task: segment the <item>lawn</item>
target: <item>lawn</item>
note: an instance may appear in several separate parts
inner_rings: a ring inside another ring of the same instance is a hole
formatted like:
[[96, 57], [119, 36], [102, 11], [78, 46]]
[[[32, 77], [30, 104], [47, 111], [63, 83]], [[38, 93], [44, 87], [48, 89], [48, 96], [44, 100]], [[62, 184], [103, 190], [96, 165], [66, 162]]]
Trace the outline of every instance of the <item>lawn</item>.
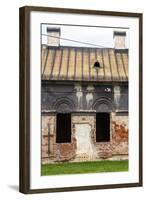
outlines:
[[51, 175], [68, 174], [73, 174], [90, 173], [107, 172], [115, 172], [128, 171], [128, 161], [124, 160], [126, 161], [101, 161], [87, 162], [69, 163], [51, 164], [46, 164], [42, 165], [41, 170], [41, 175]]

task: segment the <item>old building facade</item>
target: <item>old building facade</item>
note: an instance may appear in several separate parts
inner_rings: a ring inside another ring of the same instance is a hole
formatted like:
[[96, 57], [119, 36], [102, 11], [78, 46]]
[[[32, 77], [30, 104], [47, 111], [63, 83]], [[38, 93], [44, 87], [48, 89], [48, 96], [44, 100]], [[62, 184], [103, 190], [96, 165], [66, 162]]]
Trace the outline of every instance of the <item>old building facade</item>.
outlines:
[[[114, 34], [114, 38], [115, 44], [114, 48], [101, 48], [79, 47], [62, 46], [58, 45], [58, 37], [54, 38], [52, 45], [42, 45], [42, 76], [41, 99], [42, 143], [41, 147], [42, 163], [50, 163], [68, 161], [74, 162], [107, 159], [128, 159], [128, 49], [125, 48], [125, 32], [116, 32]], [[47, 29], [54, 37], [55, 33], [60, 35], [60, 29]]]

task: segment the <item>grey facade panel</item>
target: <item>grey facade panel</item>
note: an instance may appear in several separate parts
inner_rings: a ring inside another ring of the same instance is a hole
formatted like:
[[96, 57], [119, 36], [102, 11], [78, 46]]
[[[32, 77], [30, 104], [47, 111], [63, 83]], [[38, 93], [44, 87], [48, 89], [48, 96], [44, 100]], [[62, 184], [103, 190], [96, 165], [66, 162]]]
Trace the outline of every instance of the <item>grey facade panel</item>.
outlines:
[[124, 86], [120, 85], [120, 92], [118, 95], [114, 93], [114, 86], [110, 84], [106, 85], [101, 85], [97, 84], [91, 85], [93, 84], [87, 84], [77, 83], [79, 84], [73, 83], [75, 84], [70, 84], [66, 85], [62, 84], [49, 84], [44, 86], [43, 84], [42, 89], [42, 100], [41, 102], [42, 106], [42, 110], [53, 110], [57, 112], [58, 112], [60, 108], [63, 112], [73, 111], [71, 112], [78, 111], [90, 111], [95, 110], [93, 111], [101, 112], [101, 110], [105, 111], [105, 112], [109, 110], [109, 112], [117, 110], [128, 110], [128, 87], [124, 85]]

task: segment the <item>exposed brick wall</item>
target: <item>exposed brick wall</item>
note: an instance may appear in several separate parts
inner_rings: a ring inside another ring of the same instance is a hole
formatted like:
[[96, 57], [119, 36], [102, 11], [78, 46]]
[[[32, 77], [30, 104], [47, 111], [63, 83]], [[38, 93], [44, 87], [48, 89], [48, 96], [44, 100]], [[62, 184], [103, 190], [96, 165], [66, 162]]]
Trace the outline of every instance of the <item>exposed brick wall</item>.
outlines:
[[67, 161], [72, 159], [76, 156], [75, 155], [76, 144], [74, 139], [72, 135], [72, 142], [70, 143], [56, 143], [56, 115], [52, 116], [42, 116], [42, 163], [56, 162]]
[[[117, 113], [111, 113], [111, 119], [110, 138], [110, 142], [96, 142], [96, 118], [94, 114], [88, 115], [84, 114], [80, 115], [72, 114], [72, 136], [71, 143], [56, 143], [56, 115], [44, 116], [42, 116], [42, 163], [58, 162], [67, 161], [83, 161], [103, 159], [115, 159], [116, 155], [118, 160], [119, 159], [125, 158], [125, 155], [128, 155], [128, 115], [126, 114], [121, 113], [115, 114]], [[91, 146], [91, 150], [93, 149], [93, 155], [90, 155], [92, 151], [86, 152], [79, 155], [77, 153], [77, 149], [76, 128], [76, 124], [85, 124], [90, 126], [90, 132]]]
[[76, 146], [75, 142], [70, 142], [72, 143], [59, 143], [55, 145], [54, 152], [54, 160], [55, 162], [59, 162], [73, 160], [75, 158]]
[[129, 127], [128, 124], [129, 126], [128, 117], [128, 113], [119, 113], [115, 114], [115, 112], [112, 116], [112, 148], [113, 154], [128, 154], [128, 132]]
[[54, 116], [42, 116], [42, 147], [41, 145], [42, 149], [41, 153], [42, 157], [42, 161], [43, 163], [47, 163], [49, 159], [49, 158], [53, 156], [54, 148], [54, 144], [56, 136], [55, 137], [56, 131], [55, 132], [56, 117]]
[[120, 116], [120, 113], [118, 116], [115, 114], [113, 114], [112, 117], [112, 139], [117, 142], [124, 142], [128, 141], [128, 116], [124, 115], [126, 116]]
[[112, 114], [111, 112], [111, 118], [110, 138], [110, 142], [104, 142], [96, 143], [96, 147], [98, 152], [98, 157], [99, 159], [103, 159], [112, 158], [112, 156], [119, 155], [120, 155], [119, 159], [122, 159], [122, 154], [124, 159], [124, 155], [127, 155], [128, 157], [128, 114], [124, 114], [124, 116], [122, 112], [121, 114], [119, 113], [117, 114], [113, 112]]

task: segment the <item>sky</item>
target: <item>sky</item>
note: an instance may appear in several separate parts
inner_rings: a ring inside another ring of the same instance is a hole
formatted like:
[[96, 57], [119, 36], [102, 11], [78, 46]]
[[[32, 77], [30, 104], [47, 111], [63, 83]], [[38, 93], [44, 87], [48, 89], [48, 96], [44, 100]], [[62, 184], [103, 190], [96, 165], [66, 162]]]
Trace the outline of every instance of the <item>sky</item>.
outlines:
[[[47, 34], [46, 30], [48, 26], [49, 27], [56, 27], [61, 29], [61, 38], [65, 38], [78, 41], [93, 44], [97, 46], [95, 46], [87, 44], [82, 44], [65, 40], [61, 39], [60, 41], [60, 45], [63, 46], [73, 46], [92, 47], [96, 47], [112, 48], [114, 47], [113, 34], [114, 31], [126, 31], [126, 45], [127, 49], [129, 46], [128, 41], [129, 34], [129, 30], [127, 29], [116, 28], [106, 27], [94, 27], [78, 26], [62, 25], [56, 24], [52, 25], [48, 24], [42, 24], [42, 34]], [[42, 44], [46, 44], [47, 42], [47, 36], [42, 35]]]

